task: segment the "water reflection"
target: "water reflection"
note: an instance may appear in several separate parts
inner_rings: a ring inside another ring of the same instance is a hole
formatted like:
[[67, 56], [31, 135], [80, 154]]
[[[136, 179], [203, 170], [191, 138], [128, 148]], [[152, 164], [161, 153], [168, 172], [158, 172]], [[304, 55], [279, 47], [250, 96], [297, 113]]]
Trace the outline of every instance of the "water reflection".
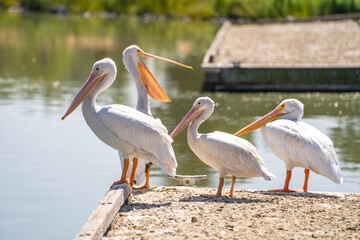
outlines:
[[[98, 97], [99, 104], [119, 103], [135, 107], [137, 97], [135, 85], [122, 64], [122, 52], [129, 44], [137, 44], [147, 52], [173, 59], [195, 67], [193, 71], [160, 61], [149, 59], [144, 60], [172, 100], [172, 104], [150, 100], [153, 115], [160, 118], [170, 132], [187, 112], [198, 96], [210, 96], [216, 103], [214, 114], [199, 128], [200, 132], [210, 132], [215, 130], [233, 133], [271, 110], [286, 98], [297, 98], [305, 104], [304, 120], [318, 128], [333, 140], [341, 162], [344, 183], [338, 186], [325, 178], [314, 174], [310, 176], [310, 190], [360, 192], [359, 160], [360, 124], [360, 95], [356, 93], [327, 94], [323, 93], [304, 93], [296, 94], [274, 93], [231, 94], [225, 93], [201, 93], [203, 74], [200, 65], [204, 55], [220, 25], [208, 22], [160, 21], [145, 23], [134, 18], [109, 20], [95, 18], [85, 19], [78, 17], [61, 18], [45, 15], [24, 15], [1, 14], [0, 21], [0, 130], [2, 134], [0, 141], [0, 181], [4, 197], [0, 199], [0, 205], [8, 207], [0, 211], [0, 238], [37, 239], [58, 232], [58, 239], [67, 239], [74, 236], [113, 180], [120, 177], [120, 169], [117, 153], [98, 140], [84, 122], [80, 109], [75, 111], [67, 120], [61, 122], [60, 118], [90, 73], [93, 63], [104, 57], [112, 57], [118, 66], [118, 76], [112, 87]], [[269, 170], [279, 177], [278, 181], [266, 182], [259, 178], [237, 179], [236, 188], [282, 188], [285, 171], [283, 163], [272, 154], [262, 140], [259, 131], [243, 136], [258, 148], [266, 162]], [[199, 182], [199, 186], [217, 187], [218, 174], [195, 157], [187, 145], [185, 131], [178, 136], [173, 144], [179, 165], [178, 174], [207, 174], [209, 179]], [[166, 177], [158, 167], [151, 171], [151, 185], [173, 185], [177, 183]], [[303, 174], [300, 169], [298, 174], [295, 170], [293, 183], [298, 188], [302, 186]], [[19, 234], [16, 226], [35, 223]], [[231, 179], [227, 178], [224, 187], [229, 188]], [[58, 228], [65, 225], [68, 232]]]
[[[347, 116], [338, 119], [337, 122], [338, 126], [332, 128], [330, 132], [330, 136], [334, 142], [334, 144], [337, 148], [339, 156], [340, 155], [342, 162], [351, 163], [360, 163], [360, 159], [358, 157], [360, 153], [360, 120], [359, 116]], [[348, 170], [353, 171], [360, 170], [360, 165], [354, 165]]]

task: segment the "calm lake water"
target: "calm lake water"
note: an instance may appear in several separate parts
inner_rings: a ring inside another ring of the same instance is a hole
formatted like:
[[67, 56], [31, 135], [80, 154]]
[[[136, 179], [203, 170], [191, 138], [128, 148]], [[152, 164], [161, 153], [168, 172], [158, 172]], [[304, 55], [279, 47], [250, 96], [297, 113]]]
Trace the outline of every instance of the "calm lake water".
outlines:
[[[0, 18], [0, 178], [1, 189], [0, 206], [0, 239], [69, 239], [74, 237], [114, 180], [120, 179], [121, 170], [117, 152], [98, 140], [86, 124], [79, 108], [64, 121], [60, 119], [77, 92], [89, 75], [94, 62], [105, 57], [113, 58], [118, 67], [117, 82], [97, 99], [100, 104], [119, 103], [135, 107], [137, 95], [135, 85], [122, 63], [122, 51], [131, 44], [137, 44], [147, 52], [176, 60], [194, 67], [194, 71], [156, 60], [146, 59], [146, 63], [171, 98], [172, 104], [150, 100], [153, 116], [160, 118], [170, 132], [188, 111], [198, 96], [209, 96], [217, 103], [214, 113], [200, 128], [200, 132], [222, 131], [233, 133], [271, 110], [284, 98], [297, 98], [305, 104], [304, 121], [318, 128], [332, 139], [337, 151], [344, 181], [342, 185], [338, 185], [326, 178], [315, 174], [310, 174], [309, 191], [360, 192], [360, 93], [301, 93], [297, 94], [269, 93], [202, 93], [203, 75], [200, 64], [220, 24], [208, 22], [154, 21], [149, 23], [132, 18], [109, 20], [95, 18], [69, 17], [63, 18], [45, 15], [19, 15], [1, 13]], [[268, 169], [279, 178], [268, 183], [259, 178], [245, 178], [237, 180], [235, 188], [263, 189], [282, 188], [285, 177], [285, 168], [283, 162], [275, 157], [262, 140], [260, 130], [243, 136], [256, 146], [265, 160]], [[174, 147], [179, 165], [177, 174], [207, 174], [208, 178], [197, 185], [203, 187], [218, 187], [218, 173], [204, 164], [188, 149], [185, 130], [175, 140]], [[159, 168], [153, 167], [150, 180], [152, 185], [177, 185], [175, 181], [169, 179]], [[300, 188], [303, 183], [303, 169], [295, 169], [291, 184], [291, 188]], [[226, 178], [225, 189], [229, 188], [232, 179]]]

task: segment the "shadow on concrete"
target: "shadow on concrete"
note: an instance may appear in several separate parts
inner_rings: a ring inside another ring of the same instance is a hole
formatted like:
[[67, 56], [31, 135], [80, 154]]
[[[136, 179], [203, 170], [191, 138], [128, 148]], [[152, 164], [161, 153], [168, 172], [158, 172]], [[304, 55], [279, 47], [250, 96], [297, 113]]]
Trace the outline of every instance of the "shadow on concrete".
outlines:
[[165, 203], [156, 204], [150, 203], [137, 203], [127, 204], [122, 206], [119, 212], [128, 212], [141, 209], [150, 209], [154, 208], [167, 207], [171, 205], [171, 202], [169, 202]]
[[221, 203], [238, 204], [258, 203], [267, 202], [274, 202], [271, 200], [264, 200], [253, 198], [243, 198], [245, 197], [239, 198], [234, 198], [225, 196], [217, 197], [194, 196], [189, 197], [178, 200], [180, 201], [178, 202], [217, 202]]
[[333, 193], [329, 193], [311, 192], [281, 192], [263, 191], [256, 191], [254, 192], [266, 195], [281, 196], [285, 197], [287, 196], [292, 197], [311, 198], [341, 198], [340, 194]]

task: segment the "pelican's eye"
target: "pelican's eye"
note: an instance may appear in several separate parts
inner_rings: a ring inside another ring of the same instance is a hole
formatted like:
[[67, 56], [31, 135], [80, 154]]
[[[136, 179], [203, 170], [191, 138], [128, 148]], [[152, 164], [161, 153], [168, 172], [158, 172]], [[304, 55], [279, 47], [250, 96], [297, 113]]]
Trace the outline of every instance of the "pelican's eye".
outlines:
[[141, 51], [138, 49], [136, 50], [139, 55], [141, 54]]
[[283, 104], [277, 109], [279, 110], [283, 110], [285, 108], [285, 104]]
[[198, 102], [198, 105], [202, 104], [200, 103], [202, 102]]
[[94, 70], [99, 71], [99, 67], [95, 67], [97, 68]]

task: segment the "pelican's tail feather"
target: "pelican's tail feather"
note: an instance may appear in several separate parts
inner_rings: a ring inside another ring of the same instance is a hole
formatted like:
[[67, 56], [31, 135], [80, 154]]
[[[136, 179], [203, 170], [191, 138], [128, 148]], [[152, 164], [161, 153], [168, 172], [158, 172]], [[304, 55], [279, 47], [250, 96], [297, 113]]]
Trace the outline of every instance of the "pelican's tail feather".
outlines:
[[261, 176], [267, 181], [271, 181], [271, 178], [277, 179], [277, 177], [268, 170], [265, 166], [261, 165]]
[[170, 143], [165, 146], [158, 148], [158, 152], [155, 164], [159, 166], [162, 170], [162, 171], [170, 176], [175, 176], [176, 174], [176, 169], [178, 165], [176, 159], [174, 151]]

